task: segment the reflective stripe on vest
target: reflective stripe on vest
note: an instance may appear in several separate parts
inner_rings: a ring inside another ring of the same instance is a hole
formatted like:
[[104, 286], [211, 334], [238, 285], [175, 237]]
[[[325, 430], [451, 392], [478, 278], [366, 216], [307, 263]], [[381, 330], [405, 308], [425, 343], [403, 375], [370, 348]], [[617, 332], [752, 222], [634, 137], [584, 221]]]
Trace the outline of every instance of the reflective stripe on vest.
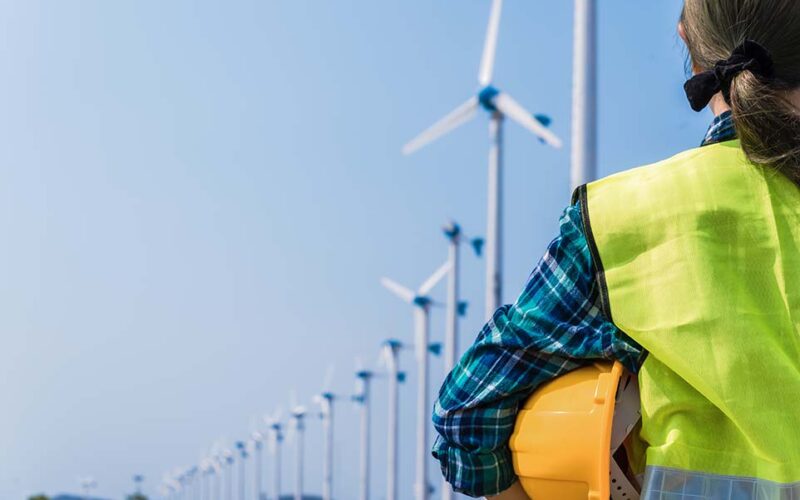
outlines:
[[784, 484], [760, 479], [699, 473], [660, 467], [647, 467], [641, 500], [750, 500], [754, 499], [765, 500], [795, 500], [800, 499], [800, 483]]
[[[643, 419], [641, 436], [645, 443], [650, 486], [659, 483], [659, 494], [644, 491], [644, 498], [672, 498], [665, 493], [684, 494], [683, 487], [699, 476], [715, 488], [734, 477], [774, 492], [800, 481], [800, 376], [800, 189], [783, 175], [748, 163], [737, 140], [688, 151], [653, 165], [623, 172], [584, 186], [578, 192], [587, 233], [593, 253], [606, 314], [623, 331], [650, 353], [639, 374]], [[683, 471], [685, 482], [658, 482], [656, 471]]]

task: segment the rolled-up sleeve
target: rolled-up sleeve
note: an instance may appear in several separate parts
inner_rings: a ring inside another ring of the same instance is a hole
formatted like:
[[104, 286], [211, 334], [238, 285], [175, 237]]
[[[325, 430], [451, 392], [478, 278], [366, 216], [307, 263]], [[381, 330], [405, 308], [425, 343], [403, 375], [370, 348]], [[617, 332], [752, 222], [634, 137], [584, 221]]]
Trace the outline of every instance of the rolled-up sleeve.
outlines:
[[511, 486], [516, 479], [508, 446], [520, 402], [542, 383], [594, 360], [603, 359], [619, 359], [630, 371], [637, 372], [645, 355], [641, 347], [616, 328], [601, 312], [591, 256], [581, 222], [579, 206], [573, 205], [565, 210], [560, 221], [560, 234], [550, 245], [530, 276], [523, 291], [515, 303], [498, 309], [446, 379], [434, 407], [433, 422], [438, 435], [432, 453], [440, 462], [444, 476], [456, 491], [475, 497], [498, 494]]

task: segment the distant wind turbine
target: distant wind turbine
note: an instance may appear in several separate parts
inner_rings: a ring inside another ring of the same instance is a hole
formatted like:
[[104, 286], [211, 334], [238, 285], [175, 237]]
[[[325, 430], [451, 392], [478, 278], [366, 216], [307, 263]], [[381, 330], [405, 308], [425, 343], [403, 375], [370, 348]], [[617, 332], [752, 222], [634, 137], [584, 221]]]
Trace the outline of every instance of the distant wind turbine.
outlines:
[[272, 500], [279, 500], [281, 489], [281, 474], [282, 470], [281, 463], [281, 444], [283, 440], [281, 417], [281, 411], [278, 410], [270, 416], [265, 417], [265, 421], [271, 432], [272, 437], [271, 441], [273, 459]]
[[370, 381], [374, 375], [371, 371], [366, 370], [361, 367], [361, 363], [357, 359], [356, 378], [356, 393], [352, 399], [360, 405], [360, 477], [359, 500], [369, 500], [370, 492], [370, 452], [371, 448], [370, 437]]
[[314, 398], [315, 402], [320, 405], [320, 417], [322, 421], [324, 436], [323, 467], [323, 481], [322, 496], [323, 500], [332, 500], [333, 480], [333, 457], [334, 435], [333, 424], [334, 420], [333, 403], [336, 397], [331, 391], [331, 387], [334, 370], [334, 366], [330, 365], [325, 377], [323, 388], [323, 392]]
[[481, 238], [471, 238], [464, 234], [460, 226], [455, 221], [451, 221], [442, 228], [449, 243], [448, 257], [451, 267], [448, 275], [447, 294], [447, 316], [444, 347], [444, 371], [446, 376], [453, 369], [458, 355], [458, 317], [465, 315], [467, 303], [460, 300], [459, 290], [460, 282], [460, 245], [468, 242], [476, 255], [481, 256], [485, 240]]
[[398, 355], [403, 346], [399, 340], [389, 339], [383, 345], [380, 359], [382, 364], [386, 367], [388, 382], [388, 415], [387, 458], [387, 483], [386, 500], [397, 500], [398, 430], [398, 411], [399, 407], [398, 384], [404, 380], [405, 374], [399, 371]]
[[433, 273], [415, 292], [387, 278], [381, 278], [382, 285], [405, 302], [414, 306], [415, 328], [414, 344], [418, 367], [417, 372], [417, 431], [415, 499], [420, 500], [427, 500], [429, 488], [427, 470], [429, 452], [427, 434], [430, 413], [429, 409], [428, 392], [429, 366], [429, 313], [433, 301], [428, 295], [432, 290], [447, 274], [451, 268], [451, 263], [447, 262]]
[[226, 487], [226, 496], [227, 500], [233, 500], [233, 472], [234, 456], [231, 450], [226, 449], [223, 452], [222, 456], [227, 469], [225, 473]]
[[404, 146], [403, 150], [404, 154], [410, 154], [450, 132], [473, 118], [480, 107], [490, 113], [490, 123], [489, 127], [490, 145], [488, 183], [488, 199], [486, 259], [486, 294], [485, 298], [486, 318], [490, 317], [501, 304], [502, 253], [502, 128], [503, 118], [507, 117], [533, 133], [542, 141], [556, 148], [562, 147], [560, 139], [547, 128], [550, 122], [549, 117], [542, 115], [532, 115], [507, 93], [502, 92], [492, 85], [493, 74], [502, 5], [502, 0], [493, 0], [491, 11], [478, 78], [479, 88], [477, 95], [473, 96], [439, 121]]
[[245, 500], [246, 494], [246, 477], [245, 472], [246, 466], [245, 462], [248, 457], [247, 447], [245, 441], [237, 441], [235, 445], [238, 450], [240, 455], [239, 460], [239, 475], [238, 479], [239, 489], [239, 500]]
[[85, 497], [88, 500], [90, 500], [91, 490], [97, 488], [97, 482], [94, 478], [90, 477], [86, 477], [79, 480]]
[[305, 407], [297, 403], [294, 393], [292, 391], [291, 400], [291, 415], [294, 420], [294, 426], [290, 428], [289, 440], [295, 442], [295, 487], [294, 500], [303, 500], [303, 484], [304, 462], [304, 419], [307, 411]]
[[[460, 300], [460, 245], [468, 242], [476, 255], [480, 257], [485, 242], [483, 238], [471, 238], [464, 234], [459, 224], [454, 221], [451, 221], [442, 228], [449, 243], [448, 248], [448, 258], [451, 268], [448, 274], [446, 309], [446, 322], [444, 348], [444, 377], [448, 375], [455, 365], [459, 350], [458, 345], [458, 318], [466, 313], [467, 303]], [[453, 497], [451, 487], [443, 477], [442, 482], [442, 500], [449, 500]]]
[[264, 437], [262, 433], [257, 430], [257, 424], [254, 424], [255, 430], [252, 431], [250, 441], [253, 451], [254, 459], [253, 463], [254, 477], [254, 500], [262, 500], [262, 458]]
[[212, 449], [213, 453], [209, 460], [210, 465], [212, 469], [213, 485], [211, 498], [222, 500], [222, 477], [223, 471], [222, 462], [222, 458], [215, 445]]
[[212, 468], [211, 469], [210, 461], [206, 458], [201, 458], [198, 469], [199, 473], [199, 486], [200, 490], [199, 495], [199, 500], [208, 500], [211, 495], [211, 489], [210, 480]]

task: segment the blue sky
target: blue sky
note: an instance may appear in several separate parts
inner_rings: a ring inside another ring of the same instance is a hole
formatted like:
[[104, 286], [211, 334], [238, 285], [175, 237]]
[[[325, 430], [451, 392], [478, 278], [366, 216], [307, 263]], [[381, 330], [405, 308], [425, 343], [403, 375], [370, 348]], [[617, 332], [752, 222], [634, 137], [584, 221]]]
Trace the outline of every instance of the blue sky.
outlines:
[[[290, 389], [306, 400], [320, 390], [327, 366], [335, 365], [334, 391], [352, 393], [354, 358], [374, 365], [380, 342], [388, 336], [411, 340], [411, 311], [378, 286], [383, 274], [412, 285], [419, 283], [446, 258], [446, 243], [438, 227], [453, 216], [472, 234], [483, 234], [485, 225], [486, 121], [483, 116], [411, 158], [400, 155], [400, 145], [474, 92], [489, 4], [487, 0], [428, 2], [421, 0], [279, 0], [255, 2], [87, 2], [8, 2], [0, 4], [0, 255], [0, 384], [0, 497], [11, 499], [36, 491], [76, 491], [78, 476], [96, 476], [100, 495], [118, 498], [131, 489], [131, 474], [143, 472], [150, 493], [166, 469], [195, 462], [214, 440], [243, 438], [253, 417], [288, 405]], [[508, 0], [502, 20], [495, 83], [534, 112], [548, 113], [567, 147], [556, 152], [511, 123], [506, 129], [505, 301], [511, 301], [556, 230], [559, 213], [568, 201], [572, 2]], [[682, 93], [684, 52], [674, 32], [681, 2], [601, 1], [599, 20], [599, 168], [602, 175], [654, 161], [699, 144], [711, 115], [692, 113]], [[356, 496], [357, 426], [354, 406], [343, 402], [337, 409], [336, 494], [342, 499]], [[475, 337], [482, 320], [483, 263], [465, 255], [463, 295], [475, 305], [462, 325], [462, 346]], [[308, 490], [320, 490], [320, 425], [309, 422]], [[401, 443], [413, 437], [414, 372], [402, 390]], [[383, 381], [377, 380], [374, 392], [374, 435], [385, 433]], [[411, 498], [412, 448], [401, 450], [401, 495]], [[383, 440], [376, 438], [373, 490], [379, 499], [384, 483]], [[442, 339], [443, 316], [433, 316], [433, 337]], [[410, 369], [413, 356], [405, 352], [401, 364]], [[284, 484], [293, 477], [287, 465]]]

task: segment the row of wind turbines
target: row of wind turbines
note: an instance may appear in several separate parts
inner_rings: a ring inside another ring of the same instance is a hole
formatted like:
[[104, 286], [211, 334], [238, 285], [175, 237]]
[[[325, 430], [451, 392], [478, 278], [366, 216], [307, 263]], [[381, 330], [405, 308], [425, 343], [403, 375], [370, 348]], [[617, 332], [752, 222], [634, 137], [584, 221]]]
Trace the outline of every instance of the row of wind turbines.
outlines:
[[[413, 348], [417, 367], [417, 398], [414, 500], [429, 500], [431, 492], [427, 469], [431, 459], [428, 438], [432, 402], [429, 397], [429, 361], [431, 353], [438, 353], [441, 346], [430, 342], [430, 308], [439, 304], [429, 294], [447, 276], [446, 323], [444, 350], [445, 376], [454, 367], [458, 353], [458, 319], [466, 309], [459, 295], [460, 247], [468, 243], [478, 256], [485, 252], [486, 268], [485, 315], [488, 319], [501, 304], [502, 289], [503, 125], [506, 118], [529, 130], [544, 144], [560, 149], [562, 142], [549, 128], [550, 117], [532, 114], [507, 93], [493, 85], [494, 66], [503, 0], [493, 0], [478, 75], [478, 89], [476, 93], [403, 147], [403, 154], [412, 154], [471, 120], [481, 108], [489, 114], [488, 198], [486, 240], [466, 236], [455, 221], [443, 227], [450, 246], [447, 261], [415, 290], [387, 278], [381, 278], [381, 285], [413, 308], [414, 316]], [[292, 402], [288, 440], [292, 439], [295, 446], [295, 480], [293, 496], [281, 496], [281, 447], [284, 427], [279, 412], [265, 419], [268, 435], [255, 430], [248, 441], [237, 441], [236, 450], [219, 449], [198, 465], [173, 471], [165, 476], [161, 494], [168, 499], [230, 500], [301, 499], [313, 497], [304, 496], [303, 471], [306, 407]], [[574, 24], [571, 165], [571, 183], [573, 188], [596, 178], [596, 0], [574, 0]], [[405, 345], [391, 338], [383, 344], [381, 359], [387, 381], [388, 411], [386, 500], [398, 500], [398, 384], [405, 378], [398, 368], [398, 353]], [[360, 368], [356, 373], [357, 393], [352, 399], [360, 406], [360, 469], [359, 500], [370, 499], [370, 382], [378, 373]], [[322, 499], [333, 499], [333, 456], [334, 402], [339, 398], [327, 388], [313, 399], [319, 405], [324, 435]], [[272, 494], [267, 497], [262, 488], [262, 448], [268, 436], [272, 454]], [[246, 460], [253, 454], [253, 497], [248, 497], [246, 490]], [[448, 484], [442, 483], [441, 499], [450, 500], [454, 496]], [[238, 496], [233, 493], [233, 467], [238, 460]]]

